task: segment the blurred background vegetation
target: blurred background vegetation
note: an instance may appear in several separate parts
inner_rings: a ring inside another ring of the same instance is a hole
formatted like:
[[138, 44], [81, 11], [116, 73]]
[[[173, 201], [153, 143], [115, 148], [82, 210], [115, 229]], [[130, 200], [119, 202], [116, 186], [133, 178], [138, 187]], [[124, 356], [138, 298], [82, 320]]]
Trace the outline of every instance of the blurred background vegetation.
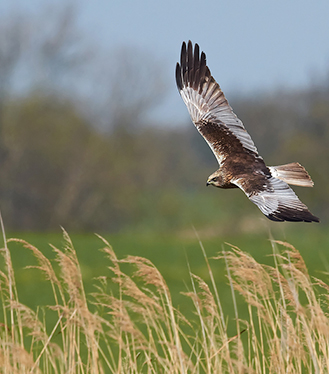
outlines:
[[[95, 292], [94, 279], [101, 275], [110, 276], [109, 263], [98, 249], [104, 245], [93, 233], [101, 234], [110, 242], [119, 258], [129, 255], [144, 256], [156, 265], [165, 278], [172, 293], [173, 301], [183, 312], [191, 312], [191, 305], [180, 292], [191, 290], [188, 262], [192, 272], [209, 282], [209, 272], [200, 248], [200, 239], [210, 259], [223, 249], [230, 250], [228, 242], [252, 254], [259, 261], [272, 266], [272, 246], [268, 239], [272, 237], [291, 243], [301, 252], [311, 274], [326, 280], [329, 273], [328, 251], [329, 193], [329, 62], [327, 74], [311, 76], [309, 84], [297, 89], [281, 88], [245, 95], [227, 94], [230, 103], [252, 137], [260, 153], [269, 166], [298, 161], [308, 170], [315, 184], [313, 189], [293, 187], [299, 197], [322, 220], [320, 224], [275, 223], [266, 219], [239, 189], [221, 190], [206, 186], [206, 179], [218, 166], [214, 156], [191, 122], [185, 106], [175, 91], [172, 114], [177, 112], [176, 101], [184, 117], [168, 121], [163, 104], [170, 102], [175, 85], [174, 73], [176, 60], [172, 62], [170, 79], [166, 78], [169, 63], [150, 51], [128, 43], [107, 51], [91, 41], [77, 21], [76, 7], [63, 1], [27, 14], [17, 9], [8, 15], [0, 13], [0, 208], [7, 235], [24, 239], [35, 246], [54, 263], [55, 255], [49, 243], [63, 249], [61, 226], [68, 231], [76, 248], [86, 292]], [[38, 270], [26, 266], [38, 264], [32, 254], [16, 242], [9, 242], [20, 301], [33, 309], [54, 303], [51, 289]], [[230, 320], [234, 319], [234, 311], [226, 276], [225, 264], [210, 260], [225, 312]], [[193, 34], [194, 25], [188, 16], [180, 27], [188, 37], [200, 41]], [[237, 298], [240, 319], [249, 317], [242, 298]], [[50, 332], [58, 319], [56, 313], [48, 323]], [[154, 35], [155, 40], [168, 23], [167, 18]], [[209, 43], [217, 50], [216, 35], [211, 35]], [[172, 42], [174, 50], [183, 38], [177, 36]], [[213, 26], [211, 21], [203, 31], [207, 37]], [[209, 58], [210, 68], [215, 69], [217, 60]], [[227, 43], [232, 45], [237, 39], [232, 34]], [[258, 50], [265, 54], [268, 50], [261, 43]], [[1, 271], [6, 271], [6, 261], [0, 261]], [[275, 21], [268, 36], [278, 29]], [[144, 1], [141, 6], [144, 11], [150, 2]], [[223, 79], [215, 73], [215, 77], [220, 84]], [[164, 15], [157, 13], [155, 22]], [[226, 63], [218, 61], [221, 70]], [[222, 51], [222, 39], [217, 48]], [[256, 49], [250, 49], [254, 59]], [[246, 39], [239, 39], [241, 47]], [[175, 54], [179, 60], [179, 46]]]
[[[161, 65], [154, 56], [130, 47], [122, 47], [105, 56], [84, 38], [75, 22], [74, 8], [69, 6], [41, 17], [26, 17], [19, 13], [0, 20], [0, 206], [7, 230], [52, 231], [62, 226], [69, 231], [123, 232], [130, 231], [176, 231], [181, 232], [194, 226], [208, 232], [233, 232], [237, 229], [251, 231], [259, 225], [260, 212], [239, 190], [225, 191], [205, 187], [206, 178], [218, 167], [215, 158], [190, 121], [187, 112], [185, 123], [166, 123], [160, 118], [150, 120], [149, 114], [165, 98], [168, 85], [174, 85], [174, 65], [172, 82], [165, 81], [161, 72]], [[252, 97], [229, 97], [230, 103], [252, 137], [260, 153], [269, 166], [297, 161], [305, 166], [315, 182], [314, 189], [294, 188], [298, 195], [324, 223], [329, 219], [329, 78], [325, 76], [315, 84], [299, 90], [279, 90], [265, 95], [261, 93]]]

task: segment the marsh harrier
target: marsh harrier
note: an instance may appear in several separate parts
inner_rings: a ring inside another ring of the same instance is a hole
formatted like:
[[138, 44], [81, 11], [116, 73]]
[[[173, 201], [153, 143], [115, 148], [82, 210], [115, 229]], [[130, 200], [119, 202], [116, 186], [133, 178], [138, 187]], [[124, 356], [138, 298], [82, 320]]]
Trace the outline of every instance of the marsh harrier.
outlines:
[[179, 92], [187, 107], [192, 120], [197, 129], [207, 142], [214, 154], [219, 164], [219, 169], [209, 176], [206, 184], [225, 189], [239, 187], [253, 203], [257, 205], [264, 215], [274, 221], [291, 221], [320, 222], [308, 209], [307, 206], [302, 203], [288, 184], [309, 187], [313, 187], [313, 182], [304, 167], [298, 163], [294, 163], [278, 166], [267, 167], [263, 159], [259, 154], [250, 136], [244, 127], [242, 122], [234, 113], [220, 87], [211, 74], [206, 62], [206, 56], [203, 51], [200, 56], [198, 43], [193, 47], [190, 40], [186, 46], [185, 41], [182, 45], [180, 62], [176, 67], [176, 81]]

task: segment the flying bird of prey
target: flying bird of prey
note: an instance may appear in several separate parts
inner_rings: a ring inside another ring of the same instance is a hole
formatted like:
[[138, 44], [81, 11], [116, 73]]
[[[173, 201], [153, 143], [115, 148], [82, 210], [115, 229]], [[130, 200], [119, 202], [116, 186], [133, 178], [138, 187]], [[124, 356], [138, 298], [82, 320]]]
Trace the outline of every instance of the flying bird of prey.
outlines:
[[320, 222], [308, 209], [307, 206], [302, 203], [288, 184], [309, 187], [313, 187], [313, 182], [304, 167], [298, 163], [294, 163], [278, 166], [267, 167], [263, 159], [259, 154], [250, 136], [244, 127], [242, 122], [234, 113], [220, 87], [211, 74], [206, 62], [206, 56], [203, 51], [200, 56], [198, 43], [193, 47], [190, 40], [187, 46], [184, 41], [182, 45], [180, 62], [176, 67], [176, 81], [179, 92], [187, 107], [192, 120], [197, 129], [207, 142], [214, 154], [219, 164], [219, 169], [209, 176], [206, 184], [221, 188], [240, 188], [254, 204], [256, 204], [265, 216], [274, 221], [291, 221]]

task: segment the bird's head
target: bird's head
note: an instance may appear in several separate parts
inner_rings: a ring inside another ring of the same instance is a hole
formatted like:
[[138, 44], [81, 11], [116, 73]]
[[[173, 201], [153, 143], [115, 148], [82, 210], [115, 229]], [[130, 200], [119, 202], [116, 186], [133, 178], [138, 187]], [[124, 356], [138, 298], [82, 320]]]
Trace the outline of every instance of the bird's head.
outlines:
[[215, 186], [216, 187], [221, 187], [222, 183], [222, 177], [218, 169], [217, 171], [216, 171], [208, 177], [206, 184], [206, 186], [211, 185]]

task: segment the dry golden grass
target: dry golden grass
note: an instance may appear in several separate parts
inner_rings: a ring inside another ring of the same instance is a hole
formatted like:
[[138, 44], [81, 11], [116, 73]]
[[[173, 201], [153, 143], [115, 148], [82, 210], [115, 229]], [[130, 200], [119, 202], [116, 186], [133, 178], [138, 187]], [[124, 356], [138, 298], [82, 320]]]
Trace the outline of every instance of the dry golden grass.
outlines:
[[[47, 325], [47, 312], [33, 311], [19, 302], [11, 259], [6, 240], [1, 253], [4, 259], [4, 268], [0, 275], [0, 292], [2, 308], [0, 331], [0, 373], [153, 373], [207, 373], [212, 374], [235, 373], [327, 373], [329, 365], [329, 320], [328, 315], [329, 285], [308, 275], [307, 267], [298, 251], [287, 243], [273, 241], [273, 266], [266, 266], [258, 263], [248, 254], [233, 246], [218, 255], [216, 261], [225, 261], [235, 314], [229, 318], [224, 315], [211, 268], [201, 243], [210, 278], [209, 284], [190, 271], [191, 289], [184, 293], [189, 303], [193, 306], [196, 317], [193, 321], [189, 320], [173, 306], [170, 292], [162, 276], [154, 265], [146, 258], [129, 256], [119, 260], [110, 245], [102, 238], [103, 251], [109, 262], [111, 277], [103, 276], [99, 277], [95, 294], [86, 296], [76, 252], [68, 235], [64, 232], [65, 245], [63, 249], [53, 248], [60, 271], [55, 272], [53, 264], [36, 248], [23, 240], [15, 239], [8, 240], [19, 242], [36, 257], [38, 264], [37, 268], [42, 271], [52, 287], [54, 302], [48, 309], [57, 313], [57, 321], [51, 329]], [[245, 299], [249, 314], [247, 320], [240, 319], [235, 296], [238, 292]], [[228, 323], [234, 324], [235, 334], [228, 335]]]

